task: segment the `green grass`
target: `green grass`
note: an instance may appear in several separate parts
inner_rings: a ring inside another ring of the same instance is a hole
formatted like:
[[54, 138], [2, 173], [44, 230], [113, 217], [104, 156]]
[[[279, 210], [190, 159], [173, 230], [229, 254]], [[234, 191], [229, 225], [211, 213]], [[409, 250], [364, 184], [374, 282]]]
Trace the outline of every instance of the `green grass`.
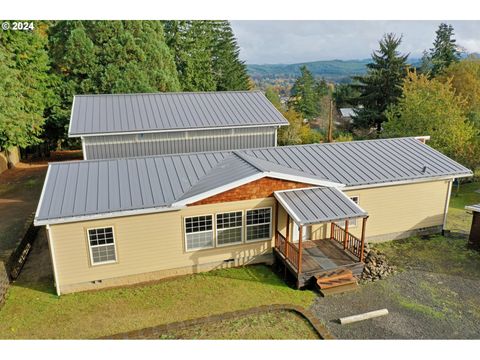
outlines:
[[473, 250], [469, 250], [466, 246], [467, 240], [460, 238], [447, 238], [440, 235], [435, 235], [426, 239], [417, 237], [387, 242], [375, 245], [375, 247], [387, 255], [389, 262], [397, 266], [401, 269], [414, 268], [439, 273], [446, 273], [452, 275], [469, 276], [478, 278], [480, 275], [480, 253]]
[[21, 338], [26, 339], [49, 338], [95, 338], [167, 323], [191, 319], [264, 305], [286, 303], [309, 307], [316, 295], [310, 291], [298, 291], [290, 288], [266, 266], [249, 266], [186, 276], [162, 281], [147, 285], [56, 296], [50, 280], [32, 284], [17, 282], [10, 288], [5, 306], [0, 311], [0, 339]]
[[472, 216], [466, 212], [465, 207], [466, 206], [480, 203], [480, 193], [475, 192], [480, 189], [480, 183], [478, 182], [471, 183], [461, 184], [458, 189], [454, 186], [452, 190], [452, 193], [447, 221], [447, 227], [449, 230], [456, 231], [469, 232], [471, 224]]
[[193, 326], [169, 332], [162, 334], [161, 339], [262, 339], [269, 340], [288, 339], [319, 339], [318, 335], [309, 323], [304, 319], [295, 313], [287, 311], [275, 311], [252, 315], [200, 325]]

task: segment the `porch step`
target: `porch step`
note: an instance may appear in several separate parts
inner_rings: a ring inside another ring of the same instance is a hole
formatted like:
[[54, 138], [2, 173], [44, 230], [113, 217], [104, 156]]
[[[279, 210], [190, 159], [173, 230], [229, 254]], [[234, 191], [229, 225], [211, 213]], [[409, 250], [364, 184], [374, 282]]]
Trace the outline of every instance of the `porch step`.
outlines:
[[351, 270], [345, 268], [341, 268], [339, 269], [324, 272], [316, 276], [317, 282], [320, 286], [320, 283], [327, 282], [327, 283], [333, 281], [345, 279], [351, 279], [353, 278], [353, 274]]
[[355, 291], [358, 289], [358, 285], [355, 281], [355, 283], [351, 283], [346, 285], [338, 286], [327, 289], [321, 289], [319, 290], [320, 294], [324, 297], [333, 295], [346, 292]]
[[335, 294], [343, 292], [356, 290], [358, 287], [357, 280], [353, 275], [351, 270], [347, 269], [338, 269], [336, 270], [327, 272], [320, 274], [316, 276], [316, 283], [320, 293], [324, 296]]

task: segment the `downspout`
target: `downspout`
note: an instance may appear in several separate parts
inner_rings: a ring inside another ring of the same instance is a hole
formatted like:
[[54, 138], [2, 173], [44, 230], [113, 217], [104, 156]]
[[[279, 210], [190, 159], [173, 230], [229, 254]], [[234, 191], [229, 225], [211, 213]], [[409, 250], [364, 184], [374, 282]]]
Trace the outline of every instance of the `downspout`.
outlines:
[[454, 180], [450, 180], [449, 182], [446, 199], [445, 202], [444, 215], [443, 220], [442, 231], [442, 235], [444, 235], [446, 231], [446, 227], [447, 217], [450, 199], [453, 181]]
[[55, 254], [54, 249], [53, 238], [51, 232], [50, 225], [46, 225], [47, 235], [49, 246], [51, 257], [54, 275], [54, 279], [56, 291], [57, 295], [60, 296], [61, 295], [60, 291], [60, 287], [58, 281], [58, 276], [56, 264], [55, 259]]
[[85, 138], [83, 136], [81, 137], [82, 147], [83, 159], [85, 160], [89, 160], [87, 158], [86, 147], [85, 142]]

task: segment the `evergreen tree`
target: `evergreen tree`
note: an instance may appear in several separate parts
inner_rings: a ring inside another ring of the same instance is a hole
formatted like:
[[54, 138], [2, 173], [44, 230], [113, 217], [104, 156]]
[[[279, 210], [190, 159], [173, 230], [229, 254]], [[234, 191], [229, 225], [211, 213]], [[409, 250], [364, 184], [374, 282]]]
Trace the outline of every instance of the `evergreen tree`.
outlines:
[[401, 87], [407, 71], [407, 67], [406, 62], [409, 55], [401, 55], [397, 50], [401, 42], [402, 38], [391, 33], [385, 35], [379, 43], [380, 49], [376, 51], [372, 54], [372, 63], [367, 64], [367, 75], [354, 77], [358, 84], [353, 85], [360, 93], [358, 99], [358, 103], [364, 106], [359, 110], [354, 118], [354, 126], [360, 128], [368, 128], [375, 126], [379, 133], [382, 128], [382, 123], [386, 120], [385, 111], [389, 106], [397, 102], [402, 93]]
[[2, 90], [0, 96], [0, 148], [8, 150], [10, 147], [17, 146], [24, 148], [39, 141], [38, 137], [41, 132], [44, 121], [44, 110], [52, 100], [52, 93], [50, 89], [50, 79], [48, 73], [48, 55], [46, 49], [47, 40], [44, 30], [45, 23], [39, 22], [33, 31], [4, 31], [0, 33], [0, 86]]
[[358, 97], [360, 96], [360, 92], [354, 87], [350, 84], [337, 84], [333, 92], [333, 97], [335, 104], [338, 108], [347, 107], [351, 107], [355, 105], [358, 101]]
[[291, 91], [291, 98], [289, 104], [293, 109], [307, 119], [311, 119], [317, 116], [319, 112], [319, 98], [318, 87], [312, 74], [305, 65], [300, 67], [301, 75], [296, 80]]
[[209, 21], [167, 21], [165, 26], [167, 43], [170, 48], [173, 52], [181, 86], [184, 91], [211, 91], [216, 90], [216, 83], [213, 71], [212, 53], [213, 41], [213, 30]]
[[49, 48], [53, 73], [56, 77], [60, 100], [50, 108], [47, 126], [50, 140], [65, 139], [73, 95], [87, 93], [118, 93], [180, 91], [180, 86], [173, 57], [165, 41], [162, 22], [156, 21], [58, 21], [49, 30]]
[[450, 64], [459, 61], [460, 57], [460, 53], [457, 48], [456, 41], [454, 38], [454, 30], [452, 25], [441, 23], [436, 33], [436, 37], [433, 44], [433, 48], [431, 48], [429, 53], [424, 53], [424, 57], [422, 59], [422, 69], [429, 71], [432, 77], [442, 73]]
[[216, 91], [233, 90], [247, 90], [250, 88], [249, 79], [247, 72], [245, 63], [239, 59], [239, 54], [240, 50], [238, 46], [232, 29], [228, 21], [212, 21], [213, 31], [213, 45], [212, 50], [213, 60], [213, 70], [216, 83]]

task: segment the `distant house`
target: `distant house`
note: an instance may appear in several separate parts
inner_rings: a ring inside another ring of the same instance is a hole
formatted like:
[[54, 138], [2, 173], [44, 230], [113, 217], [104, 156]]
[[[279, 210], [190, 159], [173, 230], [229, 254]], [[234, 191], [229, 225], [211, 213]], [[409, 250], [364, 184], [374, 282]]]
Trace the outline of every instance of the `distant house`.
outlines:
[[69, 137], [81, 137], [84, 159], [99, 159], [157, 155], [190, 152], [238, 149], [276, 146], [277, 132], [278, 127], [288, 125], [288, 122], [260, 91], [233, 91], [229, 92], [164, 93], [144, 94], [81, 95], [74, 96], [69, 132]]
[[[178, 275], [247, 264], [280, 262], [296, 277], [299, 288], [313, 277], [340, 269], [349, 269], [356, 276], [363, 271], [363, 249], [366, 241], [374, 242], [440, 232], [444, 228], [453, 179], [472, 176], [471, 171], [415, 138], [399, 138], [378, 140], [251, 149], [215, 151], [54, 163], [50, 164], [35, 218], [36, 226], [46, 226], [58, 294], [140, 282]], [[108, 125], [90, 124], [98, 131]], [[236, 112], [244, 106], [238, 104]]]
[[[343, 123], [345, 125], [351, 124], [353, 122], [353, 118], [356, 114], [356, 112], [355, 112], [357, 108], [341, 108], [339, 110], [341, 119], [340, 119]], [[358, 108], [359, 109], [363, 108], [363, 106], [361, 104]], [[338, 122], [337, 125], [339, 125], [342, 123]]]

